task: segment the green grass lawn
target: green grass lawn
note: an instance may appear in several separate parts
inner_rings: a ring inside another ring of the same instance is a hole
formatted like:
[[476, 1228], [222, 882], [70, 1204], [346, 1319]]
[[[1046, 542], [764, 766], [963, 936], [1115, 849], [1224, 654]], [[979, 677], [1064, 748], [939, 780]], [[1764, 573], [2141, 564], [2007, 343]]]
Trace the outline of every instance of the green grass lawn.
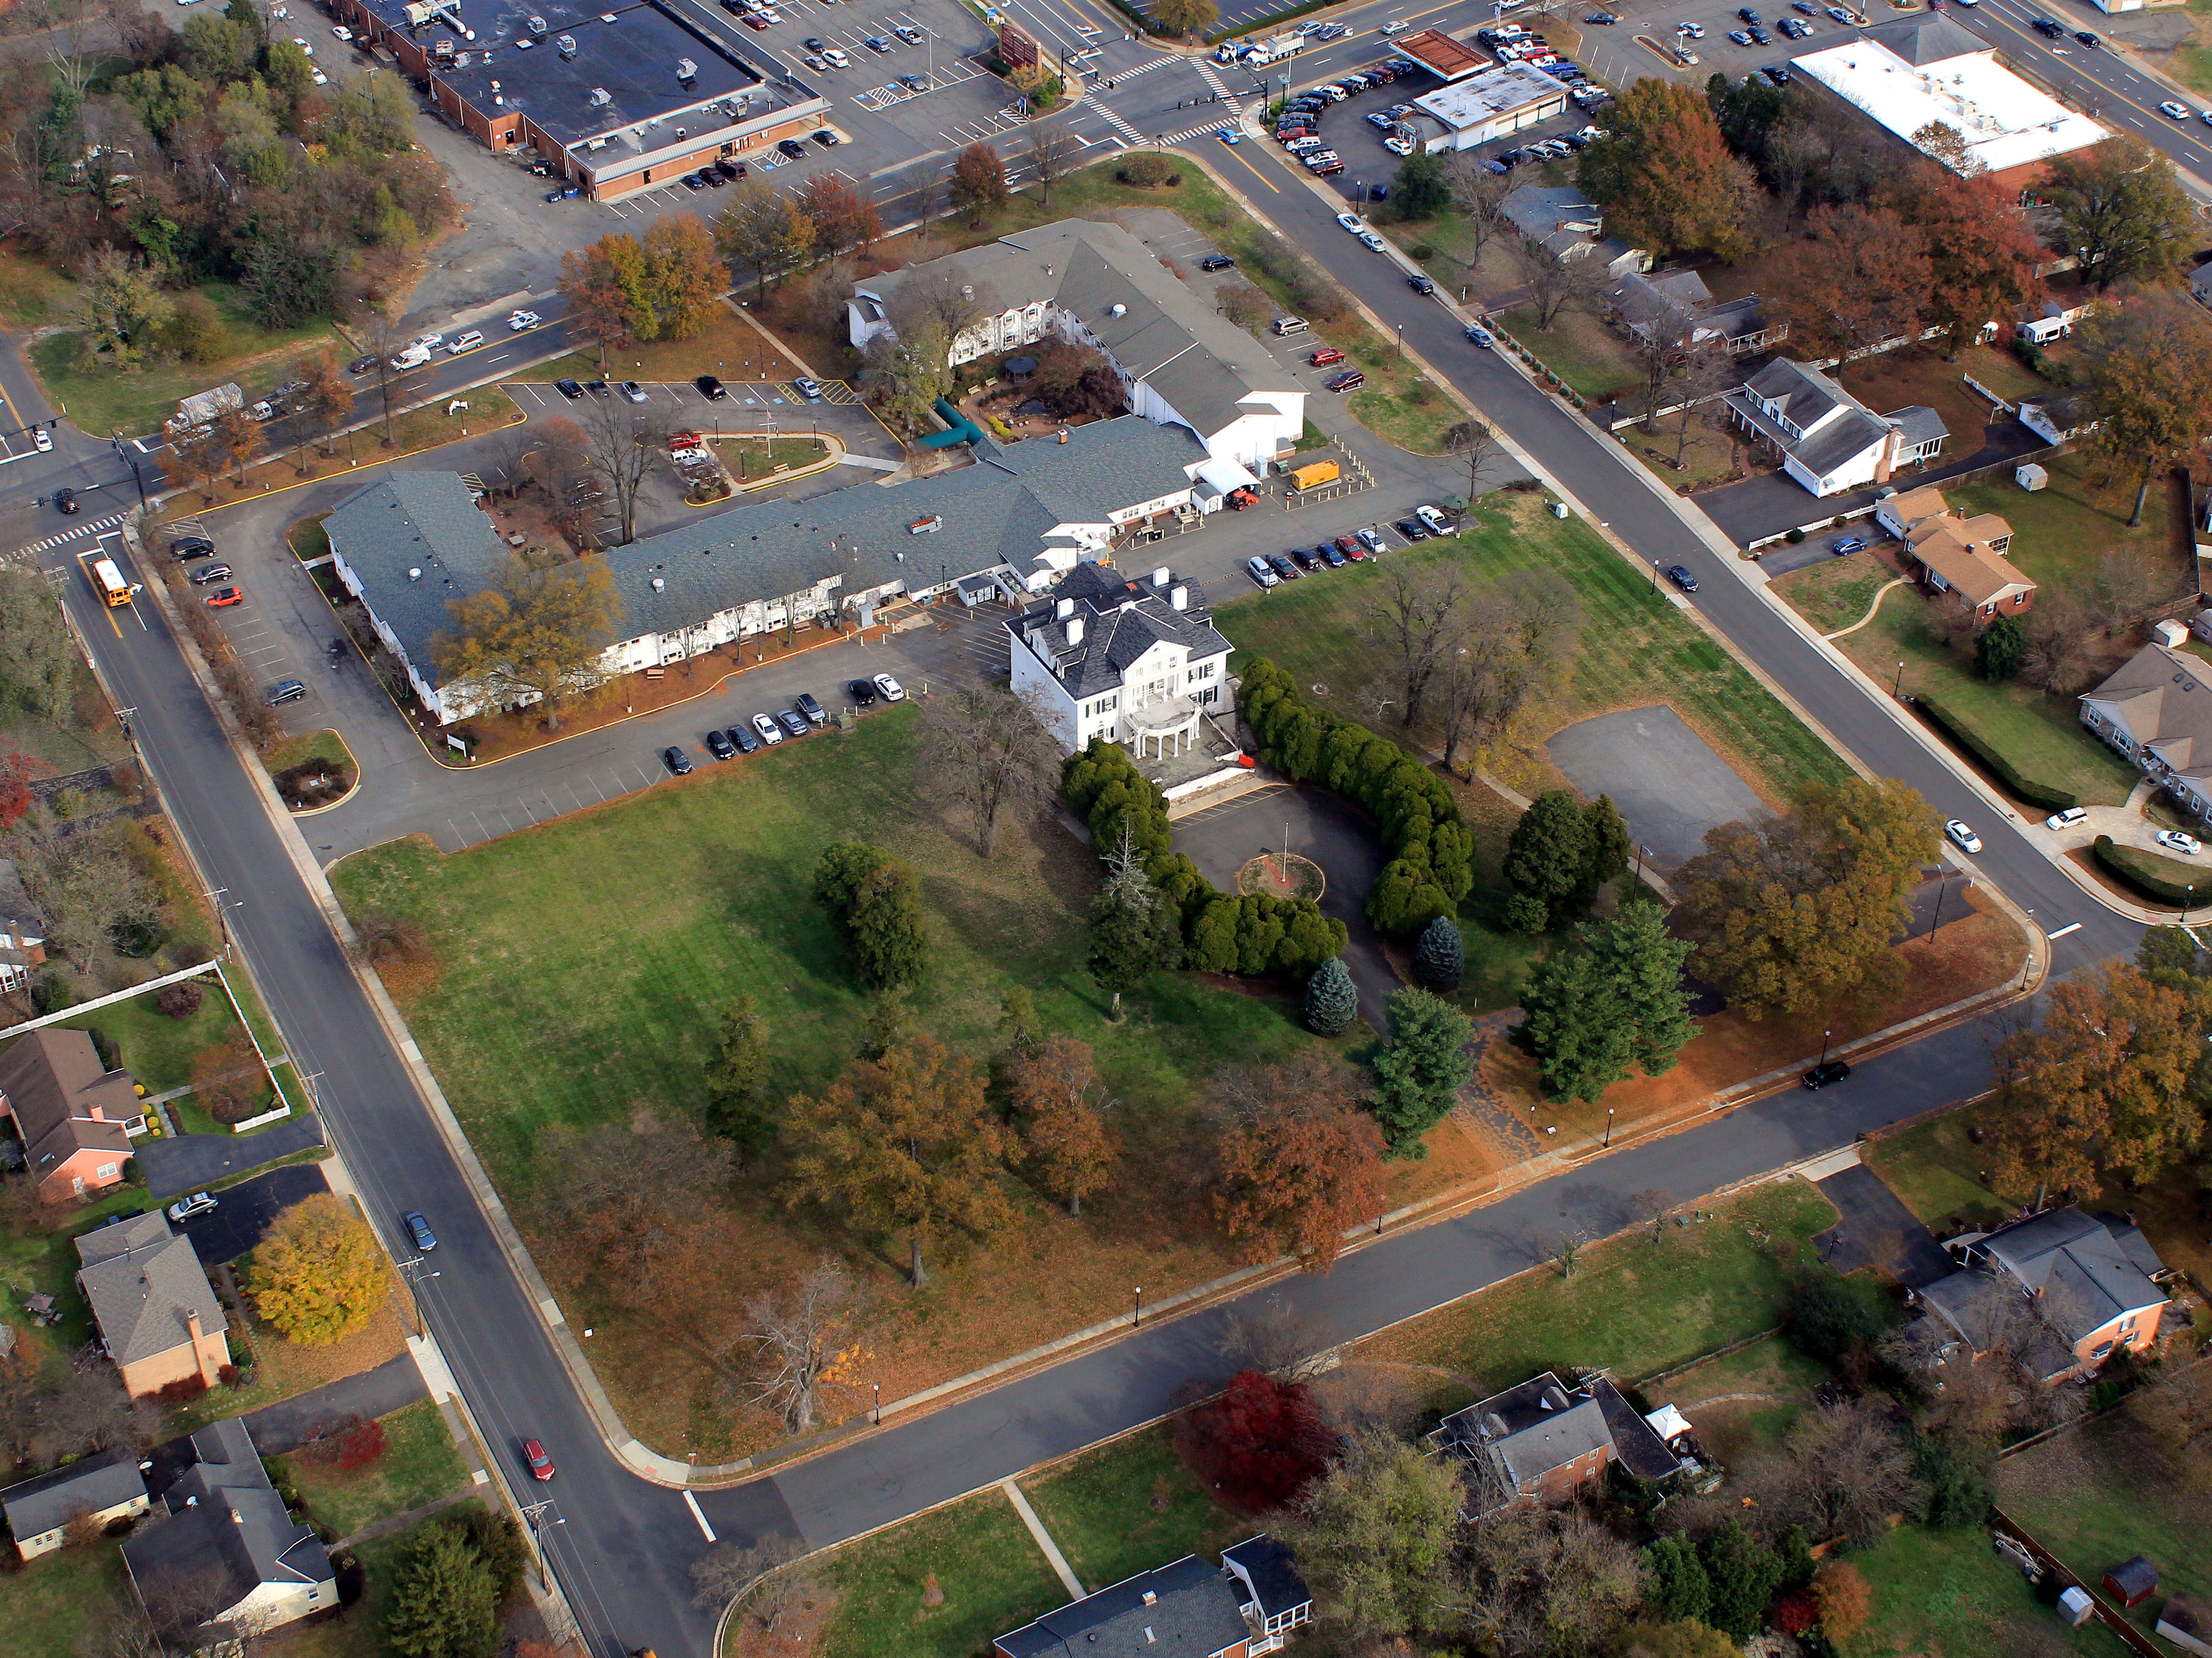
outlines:
[[[1857, 624], [1866, 614], [1876, 594], [1899, 578], [1891, 567], [1864, 556], [1830, 559], [1778, 578], [1770, 585], [1822, 634], [1830, 634]], [[1917, 593], [1899, 590], [1884, 599], [1885, 610], [1892, 605], [1904, 607], [1921, 602]]]
[[1899, 593], [1886, 602], [1872, 623], [1836, 642], [1874, 678], [1887, 687], [1897, 683], [1899, 662], [1904, 662], [1903, 691], [1932, 696], [2026, 775], [2075, 793], [2083, 804], [2122, 804], [2139, 778], [2129, 763], [2081, 727], [2075, 700], [2051, 696], [2017, 681], [1991, 683], [1972, 673], [1969, 659], [1942, 644], [1931, 630], [1929, 603], [1916, 594]]
[[1990, 1224], [2016, 1210], [2018, 1204], [1980, 1184], [1978, 1176], [1987, 1160], [1986, 1151], [1972, 1144], [1967, 1133], [1975, 1119], [1970, 1109], [1952, 1112], [1895, 1133], [1878, 1136], [1862, 1147], [1863, 1159], [1926, 1225], [1943, 1228], [1955, 1218], [1978, 1226]]
[[1578, 312], [1567, 311], [1557, 317], [1549, 333], [1538, 330], [1534, 312], [1523, 307], [1498, 315], [1497, 323], [1585, 398], [1601, 401], [1643, 385], [1643, 372], [1631, 358], [1625, 346], [1601, 321]]
[[446, 857], [418, 838], [355, 856], [333, 878], [351, 914], [389, 910], [416, 918], [430, 933], [442, 963], [440, 993], [408, 1009], [410, 1024], [473, 1142], [509, 1195], [528, 1189], [537, 1133], [548, 1123], [597, 1124], [647, 1101], [688, 1113], [702, 1095], [710, 1008], [738, 991], [754, 994], [771, 1026], [775, 1096], [822, 1086], [857, 1051], [864, 1002], [827, 913], [809, 894], [813, 865], [832, 840], [859, 835], [910, 860], [921, 873], [936, 963], [915, 1003], [919, 1024], [971, 1051], [991, 1048], [1004, 991], [1018, 982], [1031, 988], [1046, 1026], [1092, 1043], [1125, 1113], [1146, 1117], [1188, 1108], [1191, 1080], [1222, 1063], [1273, 1054], [1304, 1039], [1285, 1003], [1166, 978], [1139, 999], [1146, 1015], [1114, 1026], [1081, 963], [1084, 908], [1097, 881], [1096, 859], [1054, 825], [1011, 829], [988, 865], [938, 817], [915, 788], [919, 711], [911, 705], [864, 720], [853, 732], [820, 735], [623, 803]]
[[2194, 587], [2194, 560], [2183, 557], [2174, 547], [2166, 490], [2154, 484], [2146, 501], [2142, 524], [2130, 530], [2127, 522], [2134, 504], [2134, 489], [2098, 487], [2099, 464], [2079, 453], [2059, 455], [2044, 463], [2050, 482], [2035, 493], [2021, 490], [2005, 471], [1945, 489], [1946, 500], [1964, 514], [1996, 512], [2012, 525], [2015, 537], [2006, 556], [2042, 586], [2090, 592], [2106, 553], [2118, 554], [2159, 573], [2159, 597], [2177, 597]]
[[343, 738], [334, 730], [326, 729], [289, 738], [285, 742], [260, 756], [265, 769], [272, 775], [312, 759], [319, 759], [333, 766], [342, 766], [350, 770], [357, 769], [356, 763]]
[[[1427, 543], [1391, 556], [1397, 568], [1455, 561], [1478, 579], [1492, 579], [1516, 568], [1553, 568], [1575, 588], [1586, 617], [1568, 690], [1552, 709], [1556, 726], [1624, 704], [1669, 702], [1778, 797], [1808, 780], [1835, 780], [1845, 774], [1842, 764], [1802, 723], [1651, 586], [1650, 578], [1616, 556], [1589, 525], [1543, 516], [1525, 497], [1504, 507], [1484, 501], [1469, 529], [1453, 541]], [[1358, 708], [1358, 693], [1377, 675], [1381, 654], [1363, 635], [1363, 620], [1381, 569], [1371, 562], [1233, 600], [1217, 608], [1217, 620], [1243, 662], [1261, 655], [1280, 661], [1302, 683], [1320, 681], [1331, 688], [1322, 705], [1346, 711]]]
[[[814, 1647], [818, 1658], [969, 1658], [997, 1637], [1066, 1603], [1069, 1598], [1003, 1493], [992, 1490], [918, 1518], [841, 1550], [824, 1573], [837, 1593], [836, 1605]], [[927, 1581], [933, 1573], [945, 1599], [935, 1607], [923, 1606]]]
[[2149, 1634], [2166, 1594], [2181, 1590], [2201, 1599], [2212, 1596], [2212, 1497], [2181, 1483], [2180, 1471], [2136, 1418], [2139, 1392], [2120, 1408], [2004, 1460], [1999, 1466], [1997, 1504], [2083, 1580], [2096, 1583], [2111, 1567], [2138, 1553], [2147, 1555], [2160, 1573], [2157, 1594], [2128, 1614], [2139, 1629]]
[[235, 380], [250, 403], [287, 378], [292, 355], [325, 344], [343, 353], [346, 346], [326, 319], [319, 319], [294, 330], [273, 332], [260, 330], [247, 321], [239, 290], [227, 284], [208, 283], [198, 290], [211, 300], [230, 329], [235, 355], [214, 364], [161, 363], [131, 374], [106, 367], [84, 372], [75, 366], [82, 347], [75, 331], [61, 331], [39, 342], [28, 354], [45, 390], [78, 428], [100, 436], [118, 428], [129, 436], [157, 431], [183, 397]]
[[1261, 1528], [1216, 1505], [1173, 1448], [1168, 1427], [1156, 1427], [1086, 1455], [1049, 1473], [1022, 1481], [1022, 1490], [1079, 1579], [1092, 1591], [1191, 1553], [1212, 1554]]
[[1353, 419], [1387, 441], [1412, 452], [1434, 456], [1444, 454], [1443, 434], [1464, 416], [1459, 407], [1417, 372], [1401, 392], [1364, 389], [1351, 395], [1346, 406]]
[[10, 1564], [0, 1573], [0, 1625], [9, 1631], [3, 1643], [11, 1658], [82, 1658], [87, 1633], [130, 1594], [119, 1549], [113, 1541], [103, 1540], [86, 1546], [65, 1549], [27, 1563], [15, 1561], [13, 1544], [7, 1545]]
[[97, 1030], [115, 1047], [118, 1062], [151, 1095], [188, 1083], [192, 1059], [203, 1049], [222, 1043], [241, 1027], [222, 987], [211, 972], [203, 980], [193, 981], [204, 992], [198, 1011], [185, 1018], [173, 1019], [158, 1011], [155, 992], [61, 1020], [64, 1028]]
[[321, 512], [294, 522], [287, 530], [287, 543], [297, 557], [305, 562], [325, 556], [331, 550], [324, 522], [330, 514]]
[[1852, 1551], [1847, 1557], [1874, 1590], [1869, 1625], [1841, 1646], [1843, 1658], [2057, 1658], [2070, 1653], [2087, 1658], [2123, 1658], [2128, 1649], [2118, 1637], [2094, 1621], [2071, 1631], [2005, 1558], [1994, 1552], [1990, 1534], [1978, 1526], [1936, 1530], [1911, 1525], [1894, 1530], [1871, 1549]]
[[[1609, 1366], [1625, 1383], [1656, 1373], [1778, 1324], [1782, 1296], [1814, 1254], [1808, 1241], [1837, 1219], [1837, 1211], [1813, 1187], [1793, 1179], [1766, 1186], [1705, 1212], [1713, 1218], [1680, 1229], [1670, 1223], [1656, 1243], [1648, 1227], [1581, 1252], [1572, 1279], [1562, 1278], [1556, 1266], [1541, 1267], [1360, 1345], [1360, 1357], [1400, 1359], [1437, 1367], [1463, 1379], [1461, 1387], [1439, 1391], [1431, 1403], [1456, 1404], [1516, 1383], [1544, 1367], [1563, 1364]], [[1850, 1280], [1887, 1316], [1887, 1299], [1876, 1284]], [[1547, 1236], [1531, 1242], [1548, 1252], [1558, 1241]]]
[[299, 1490], [315, 1521], [343, 1537], [468, 1485], [471, 1479], [435, 1402], [426, 1399], [380, 1419], [388, 1436], [384, 1455], [366, 1467], [349, 1472], [297, 1453], [287, 1459], [295, 1486]]

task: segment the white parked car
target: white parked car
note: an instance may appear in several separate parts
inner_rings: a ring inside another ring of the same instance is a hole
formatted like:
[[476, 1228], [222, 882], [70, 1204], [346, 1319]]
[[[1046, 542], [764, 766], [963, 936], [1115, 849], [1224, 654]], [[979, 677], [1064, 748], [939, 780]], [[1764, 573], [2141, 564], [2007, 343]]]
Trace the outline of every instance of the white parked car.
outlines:
[[2087, 814], [2086, 809], [2077, 806], [2056, 812], [2045, 820], [2045, 828], [2055, 830], [2061, 830], [2072, 828], [2086, 821]]
[[2158, 845], [2186, 856], [2195, 856], [2203, 851], [2202, 842], [2196, 837], [2181, 830], [2166, 829], [2158, 832], [2154, 838]]
[[1945, 831], [1948, 837], [1962, 849], [1970, 853], [1979, 853], [1983, 848], [1979, 838], [1964, 821], [1954, 819], [1946, 822]]
[[851, 60], [848, 55], [837, 47], [825, 47], [821, 55], [830, 64], [841, 69], [850, 67]]
[[885, 702], [892, 702], [905, 700], [906, 694], [899, 682], [890, 674], [879, 674], [875, 676], [872, 682]]
[[316, 85], [328, 85], [330, 77], [321, 70], [318, 68], [311, 70], [311, 82]]
[[354, 38], [354, 33], [347, 27], [342, 25], [333, 27], [331, 31], [333, 37], [342, 42], [350, 42]]
[[1246, 567], [1249, 574], [1258, 586], [1264, 589], [1272, 589], [1278, 586], [1279, 580], [1264, 558], [1255, 556], [1248, 559]]
[[53, 441], [49, 429], [44, 427], [33, 428], [32, 436], [35, 450], [41, 452], [51, 452], [53, 447]]
[[754, 715], [750, 723], [765, 744], [773, 745], [780, 743], [785, 738], [782, 728], [772, 716], [764, 714]]
[[168, 1206], [167, 1214], [171, 1221], [180, 1222], [212, 1212], [219, 1206], [218, 1199], [207, 1192], [199, 1192]]
[[293, 44], [299, 46], [307, 56], [312, 58], [314, 54], [314, 49], [312, 44], [303, 37], [292, 37]]
[[1347, 212], [1336, 215], [1336, 222], [1346, 230], [1355, 234], [1364, 234], [1368, 227], [1355, 215]]
[[538, 313], [528, 311], [517, 311], [510, 315], [507, 320], [507, 325], [512, 331], [522, 331], [539, 325], [542, 319]]
[[1382, 147], [1390, 153], [1402, 158], [1412, 156], [1413, 146], [1410, 140], [1400, 136], [1393, 136], [1383, 140]]
[[1363, 232], [1359, 239], [1371, 252], [1382, 252], [1386, 251], [1386, 245], [1382, 238], [1374, 232]]

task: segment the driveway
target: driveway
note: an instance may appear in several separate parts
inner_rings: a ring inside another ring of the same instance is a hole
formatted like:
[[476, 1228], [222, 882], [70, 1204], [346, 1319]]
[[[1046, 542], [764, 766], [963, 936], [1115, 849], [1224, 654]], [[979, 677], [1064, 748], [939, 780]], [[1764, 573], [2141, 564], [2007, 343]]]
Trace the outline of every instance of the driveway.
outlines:
[[[1831, 518], [1869, 509], [1881, 493], [1878, 485], [1817, 499], [1779, 471], [1762, 475], [1698, 495], [1695, 504], [1739, 546], [1796, 528], [1826, 525]], [[2008, 419], [1986, 427], [1978, 448], [1965, 455], [1942, 458], [1934, 467], [1899, 473], [1892, 483], [1901, 490], [1942, 483], [1986, 468], [2019, 462], [2050, 446], [2016, 420]], [[1953, 434], [1954, 443], [1971, 434]]]
[[264, 1455], [283, 1455], [353, 1418], [369, 1419], [396, 1411], [429, 1396], [422, 1374], [411, 1353], [403, 1353], [378, 1366], [252, 1412], [244, 1418], [258, 1450]]
[[[1919, 1289], [1954, 1269], [1938, 1241], [1871, 1169], [1859, 1164], [1819, 1181], [1818, 1189], [1837, 1206], [1842, 1217], [1837, 1225], [1814, 1239], [1824, 1261], [1845, 1274], [1865, 1266], [1875, 1266], [1910, 1288]], [[1857, 1083], [1856, 1076], [1838, 1086], [1848, 1090]]]
[[1754, 822], [1767, 811], [1759, 797], [1672, 708], [1662, 705], [1623, 710], [1583, 720], [1554, 735], [1547, 744], [1551, 759], [1584, 796], [1609, 795], [1621, 812], [1633, 841], [1644, 847], [1651, 861], [1668, 871], [1703, 852], [1706, 831], [1730, 821]]
[[257, 1246], [276, 1218], [287, 1208], [330, 1189], [322, 1168], [315, 1163], [281, 1168], [216, 1193], [217, 1209], [175, 1226], [189, 1240], [203, 1265], [210, 1266], [234, 1260]]
[[293, 1117], [258, 1133], [242, 1136], [191, 1134], [146, 1141], [135, 1152], [147, 1179], [149, 1197], [162, 1201], [325, 1143], [321, 1125], [312, 1112], [296, 1109]]
[[1221, 891], [1235, 894], [1240, 868], [1255, 856], [1282, 848], [1286, 822], [1290, 831], [1289, 849], [1321, 865], [1328, 882], [1319, 907], [1325, 915], [1346, 922], [1348, 936], [1344, 958], [1358, 990], [1361, 1015], [1379, 1032], [1386, 1029], [1385, 999], [1403, 984], [1389, 964], [1380, 940], [1364, 913], [1364, 899], [1383, 868], [1382, 851], [1374, 826], [1346, 802], [1325, 791], [1283, 785], [1259, 791], [1175, 821], [1174, 848], [1190, 856], [1206, 878]]

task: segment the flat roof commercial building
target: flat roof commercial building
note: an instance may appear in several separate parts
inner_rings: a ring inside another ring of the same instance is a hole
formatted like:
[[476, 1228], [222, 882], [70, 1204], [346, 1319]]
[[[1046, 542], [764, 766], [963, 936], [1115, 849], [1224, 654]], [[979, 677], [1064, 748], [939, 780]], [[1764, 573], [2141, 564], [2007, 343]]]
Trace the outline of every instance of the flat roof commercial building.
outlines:
[[[1997, 62], [1995, 49], [1937, 12], [1875, 26], [1856, 39], [1791, 60], [1795, 80], [1818, 100], [1840, 106], [1887, 131], [1895, 142], [1963, 174], [1990, 173], [2007, 185], [2024, 187], [2037, 179], [2049, 159], [2098, 143], [2110, 134], [2100, 124], [2066, 107]], [[1958, 137], [1929, 143], [1930, 128], [1948, 129]]]
[[778, 64], [757, 64], [691, 15], [681, 0], [617, 1], [605, 11], [570, 0], [507, 0], [462, 22], [458, 5], [427, 0], [333, 0], [333, 13], [362, 33], [364, 46], [387, 50], [400, 70], [422, 86], [446, 115], [495, 151], [532, 148], [594, 199], [607, 200], [668, 181], [720, 158], [744, 159], [822, 125], [829, 104]]
[[1396, 52], [1421, 64], [1444, 82], [1450, 82], [1475, 72], [1489, 62], [1482, 54], [1437, 30], [1429, 30], [1406, 37], [1395, 43]]
[[1443, 129], [1442, 136], [1426, 137], [1425, 146], [1431, 153], [1472, 149], [1554, 118], [1567, 108], [1567, 88], [1563, 82], [1523, 64], [1507, 62], [1477, 70], [1437, 90], [1414, 99], [1415, 106], [1433, 118]]

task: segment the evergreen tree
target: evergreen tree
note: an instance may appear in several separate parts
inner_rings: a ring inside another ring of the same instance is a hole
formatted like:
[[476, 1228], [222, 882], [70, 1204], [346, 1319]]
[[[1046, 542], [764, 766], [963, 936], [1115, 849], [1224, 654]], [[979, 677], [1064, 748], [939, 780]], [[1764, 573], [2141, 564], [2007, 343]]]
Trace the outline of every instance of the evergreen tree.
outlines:
[[1386, 1002], [1389, 1043], [1374, 1060], [1376, 1090], [1373, 1109], [1394, 1157], [1418, 1158], [1427, 1155], [1423, 1136], [1455, 1105], [1458, 1090], [1473, 1074], [1468, 1048], [1473, 1028], [1466, 1015], [1427, 991], [1407, 987], [1393, 993]]
[[1766, 1606], [1779, 1583], [1785, 1565], [1781, 1557], [1746, 1533], [1738, 1521], [1731, 1519], [1705, 1539], [1698, 1553], [1711, 1591], [1711, 1601], [1705, 1622], [1741, 1641], [1747, 1638], [1759, 1628]]
[[[1583, 807], [1571, 791], [1562, 789], [1540, 794], [1512, 830], [1503, 868], [1516, 891], [1516, 907], [1509, 909], [1509, 919], [1523, 931], [1543, 931], [1560, 925], [1571, 915], [1590, 863], [1590, 823]], [[1540, 926], [1525, 925], [1535, 918], [1534, 903], [1544, 906]]]
[[912, 866], [901, 860], [888, 858], [858, 884], [848, 917], [855, 957], [864, 982], [878, 991], [910, 988], [928, 973], [930, 962], [919, 878]]
[[1684, 1533], [1676, 1533], [1660, 1539], [1643, 1550], [1650, 1580], [1650, 1600], [1661, 1614], [1670, 1622], [1705, 1618], [1711, 1607], [1711, 1588], [1694, 1543]]
[[1358, 1018], [1358, 992], [1347, 968], [1340, 957], [1331, 957], [1316, 969], [1309, 981], [1304, 1015], [1310, 1029], [1325, 1036], [1340, 1036], [1352, 1029]]
[[1602, 794], [1583, 809], [1589, 830], [1589, 845], [1578, 895], [1580, 903], [1585, 908], [1605, 883], [1627, 872], [1632, 847], [1624, 820], [1608, 795]]
[[1109, 1019], [1121, 1019], [1121, 1000], [1123, 992], [1137, 988], [1156, 971], [1178, 967], [1182, 956], [1180, 918], [1147, 873], [1128, 825], [1124, 823], [1119, 842], [1107, 858], [1109, 878], [1093, 902], [1091, 911], [1091, 941], [1085, 964], [1096, 981], [1112, 995]]
[[1913, 1473], [1926, 1486], [1927, 1497], [1923, 1518], [1926, 1525], [1937, 1527], [1978, 1526], [1984, 1521], [1993, 1501], [1996, 1451], [1990, 1442], [1975, 1436], [1954, 1435], [1920, 1436], [1914, 1444]]
[[1451, 191], [1442, 159], [1421, 149], [1402, 161], [1394, 180], [1391, 204], [1400, 219], [1409, 222], [1432, 219], [1451, 204]]
[[1616, 982], [1604, 964], [1584, 949], [1562, 951], [1538, 965], [1524, 989], [1521, 1002], [1527, 1017], [1524, 1035], [1538, 1058], [1547, 1094], [1556, 1102], [1577, 1098], [1595, 1102], [1612, 1084], [1627, 1077], [1633, 1054], [1633, 1033]]
[[2001, 616], [1983, 631], [1976, 641], [1976, 670], [1984, 678], [2002, 681], [2017, 676], [2022, 665], [2027, 642], [2024, 627], [2015, 616]]
[[717, 1013], [716, 1053], [707, 1066], [708, 1126], [713, 1132], [733, 1142], [741, 1163], [749, 1163], [765, 1151], [775, 1136], [780, 1116], [766, 1090], [769, 1055], [767, 1028], [751, 996], [742, 993], [726, 1001]]
[[1689, 1011], [1689, 996], [1681, 985], [1682, 967], [1694, 946], [1668, 933], [1663, 910], [1652, 902], [1634, 902], [1625, 903], [1609, 924], [1589, 932], [1586, 943], [1613, 987], [1622, 1017], [1632, 1033], [1632, 1054], [1648, 1076], [1657, 1076], [1672, 1068], [1682, 1047], [1697, 1034], [1698, 1026]]
[[1448, 993], [1457, 987], [1465, 974], [1464, 944], [1460, 930], [1454, 920], [1442, 914], [1431, 922], [1419, 938], [1415, 965], [1415, 976], [1425, 987], [1440, 993]]
[[497, 1643], [497, 1588], [490, 1570], [461, 1531], [440, 1524], [429, 1529], [398, 1563], [384, 1614], [385, 1643], [404, 1658], [489, 1658]]

